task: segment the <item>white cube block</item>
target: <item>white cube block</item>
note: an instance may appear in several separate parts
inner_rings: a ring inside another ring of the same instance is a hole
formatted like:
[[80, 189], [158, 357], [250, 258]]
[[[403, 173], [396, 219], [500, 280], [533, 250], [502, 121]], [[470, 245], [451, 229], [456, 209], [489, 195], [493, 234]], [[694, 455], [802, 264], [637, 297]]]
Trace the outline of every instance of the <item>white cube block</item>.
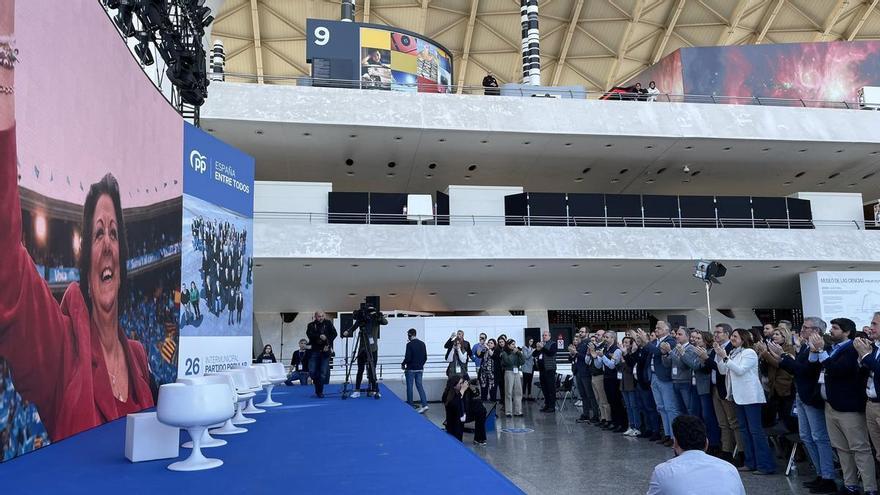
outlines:
[[179, 428], [168, 426], [159, 422], [155, 411], [154, 412], [136, 413], [127, 415], [126, 422], [125, 457], [132, 462], [137, 462], [178, 457], [180, 438]]

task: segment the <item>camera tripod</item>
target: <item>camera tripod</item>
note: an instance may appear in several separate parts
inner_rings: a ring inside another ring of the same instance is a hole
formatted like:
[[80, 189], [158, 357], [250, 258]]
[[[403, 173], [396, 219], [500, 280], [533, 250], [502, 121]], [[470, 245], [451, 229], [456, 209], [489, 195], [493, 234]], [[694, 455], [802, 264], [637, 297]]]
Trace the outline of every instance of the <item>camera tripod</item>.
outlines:
[[367, 340], [371, 337], [372, 332], [362, 327], [356, 340], [351, 354], [348, 353], [348, 343], [349, 339], [346, 339], [346, 356], [348, 360], [346, 367], [345, 379], [341, 394], [343, 400], [348, 399], [354, 391], [351, 387], [351, 370], [357, 359], [359, 350], [363, 348], [366, 356], [368, 382], [369, 382], [372, 389], [374, 383], [376, 388], [373, 397], [378, 400], [382, 397], [378, 390], [378, 381], [375, 363], [373, 359], [373, 353]]

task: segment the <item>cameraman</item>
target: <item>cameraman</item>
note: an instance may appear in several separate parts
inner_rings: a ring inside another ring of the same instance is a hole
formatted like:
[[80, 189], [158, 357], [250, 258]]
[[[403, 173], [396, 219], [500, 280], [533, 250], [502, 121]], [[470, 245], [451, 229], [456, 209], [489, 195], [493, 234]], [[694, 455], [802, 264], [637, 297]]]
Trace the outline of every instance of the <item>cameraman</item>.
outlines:
[[[377, 333], [379, 325], [387, 325], [387, 320], [384, 315], [373, 307], [364, 305], [361, 309], [354, 313], [354, 322], [351, 328], [343, 333], [343, 337], [351, 337], [356, 329], [360, 328], [355, 389], [350, 398], [359, 398], [365, 366], [368, 374], [369, 387], [367, 392], [368, 396], [379, 395], [378, 384], [376, 374], [376, 366], [378, 355]], [[366, 366], [368, 355], [369, 351], [373, 366]]]
[[325, 381], [325, 377], [329, 376], [329, 368], [333, 343], [338, 334], [331, 321], [326, 319], [325, 313], [321, 311], [317, 311], [314, 315], [314, 321], [309, 323], [307, 327], [306, 334], [309, 341], [310, 357], [309, 368], [315, 388], [317, 398], [324, 398], [323, 391]]

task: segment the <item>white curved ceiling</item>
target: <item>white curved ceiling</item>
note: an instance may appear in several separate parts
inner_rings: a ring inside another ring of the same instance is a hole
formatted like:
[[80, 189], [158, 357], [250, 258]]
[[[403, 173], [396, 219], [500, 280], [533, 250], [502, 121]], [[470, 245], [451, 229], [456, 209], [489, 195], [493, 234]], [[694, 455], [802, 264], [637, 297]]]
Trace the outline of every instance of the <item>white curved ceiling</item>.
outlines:
[[[588, 90], [601, 91], [625, 81], [669, 53], [684, 47], [744, 44], [880, 39], [880, 7], [877, 0], [540, 0], [542, 83], [548, 85], [584, 85]], [[521, 72], [519, 0], [357, 0], [357, 20], [388, 25], [424, 34], [447, 47], [455, 55], [456, 84], [479, 85], [486, 71], [493, 71], [501, 82], [519, 82]], [[216, 16], [212, 35], [225, 43], [228, 73], [250, 75], [232, 81], [256, 81], [259, 74], [268, 83], [291, 83], [286, 78], [308, 75], [309, 67], [305, 60], [305, 22], [307, 18], [339, 19], [340, 0], [227, 0]]]

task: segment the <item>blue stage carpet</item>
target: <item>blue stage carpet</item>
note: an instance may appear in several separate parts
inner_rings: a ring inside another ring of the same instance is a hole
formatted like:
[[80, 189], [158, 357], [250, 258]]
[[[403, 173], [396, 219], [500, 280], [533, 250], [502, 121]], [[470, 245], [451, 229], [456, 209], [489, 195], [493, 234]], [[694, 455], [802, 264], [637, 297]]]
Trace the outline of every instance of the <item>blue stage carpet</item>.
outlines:
[[[75, 494], [231, 494], [291, 493], [364, 494], [516, 494], [524, 492], [456, 440], [416, 413], [383, 386], [383, 399], [365, 398], [341, 401], [336, 386], [328, 386], [326, 399], [314, 399], [312, 387], [281, 387], [272, 397], [284, 406], [266, 409], [267, 413], [251, 416], [258, 421], [247, 426], [248, 433], [221, 437], [229, 442], [226, 446], [203, 450], [206, 456], [223, 459], [224, 465], [216, 469], [190, 473], [168, 471], [166, 467], [173, 459], [136, 463], [130, 463], [124, 456], [125, 418], [115, 421], [0, 465], [0, 494], [42, 493]], [[190, 453], [188, 449], [181, 449], [181, 459]], [[182, 441], [188, 440], [188, 434], [181, 432]]]

